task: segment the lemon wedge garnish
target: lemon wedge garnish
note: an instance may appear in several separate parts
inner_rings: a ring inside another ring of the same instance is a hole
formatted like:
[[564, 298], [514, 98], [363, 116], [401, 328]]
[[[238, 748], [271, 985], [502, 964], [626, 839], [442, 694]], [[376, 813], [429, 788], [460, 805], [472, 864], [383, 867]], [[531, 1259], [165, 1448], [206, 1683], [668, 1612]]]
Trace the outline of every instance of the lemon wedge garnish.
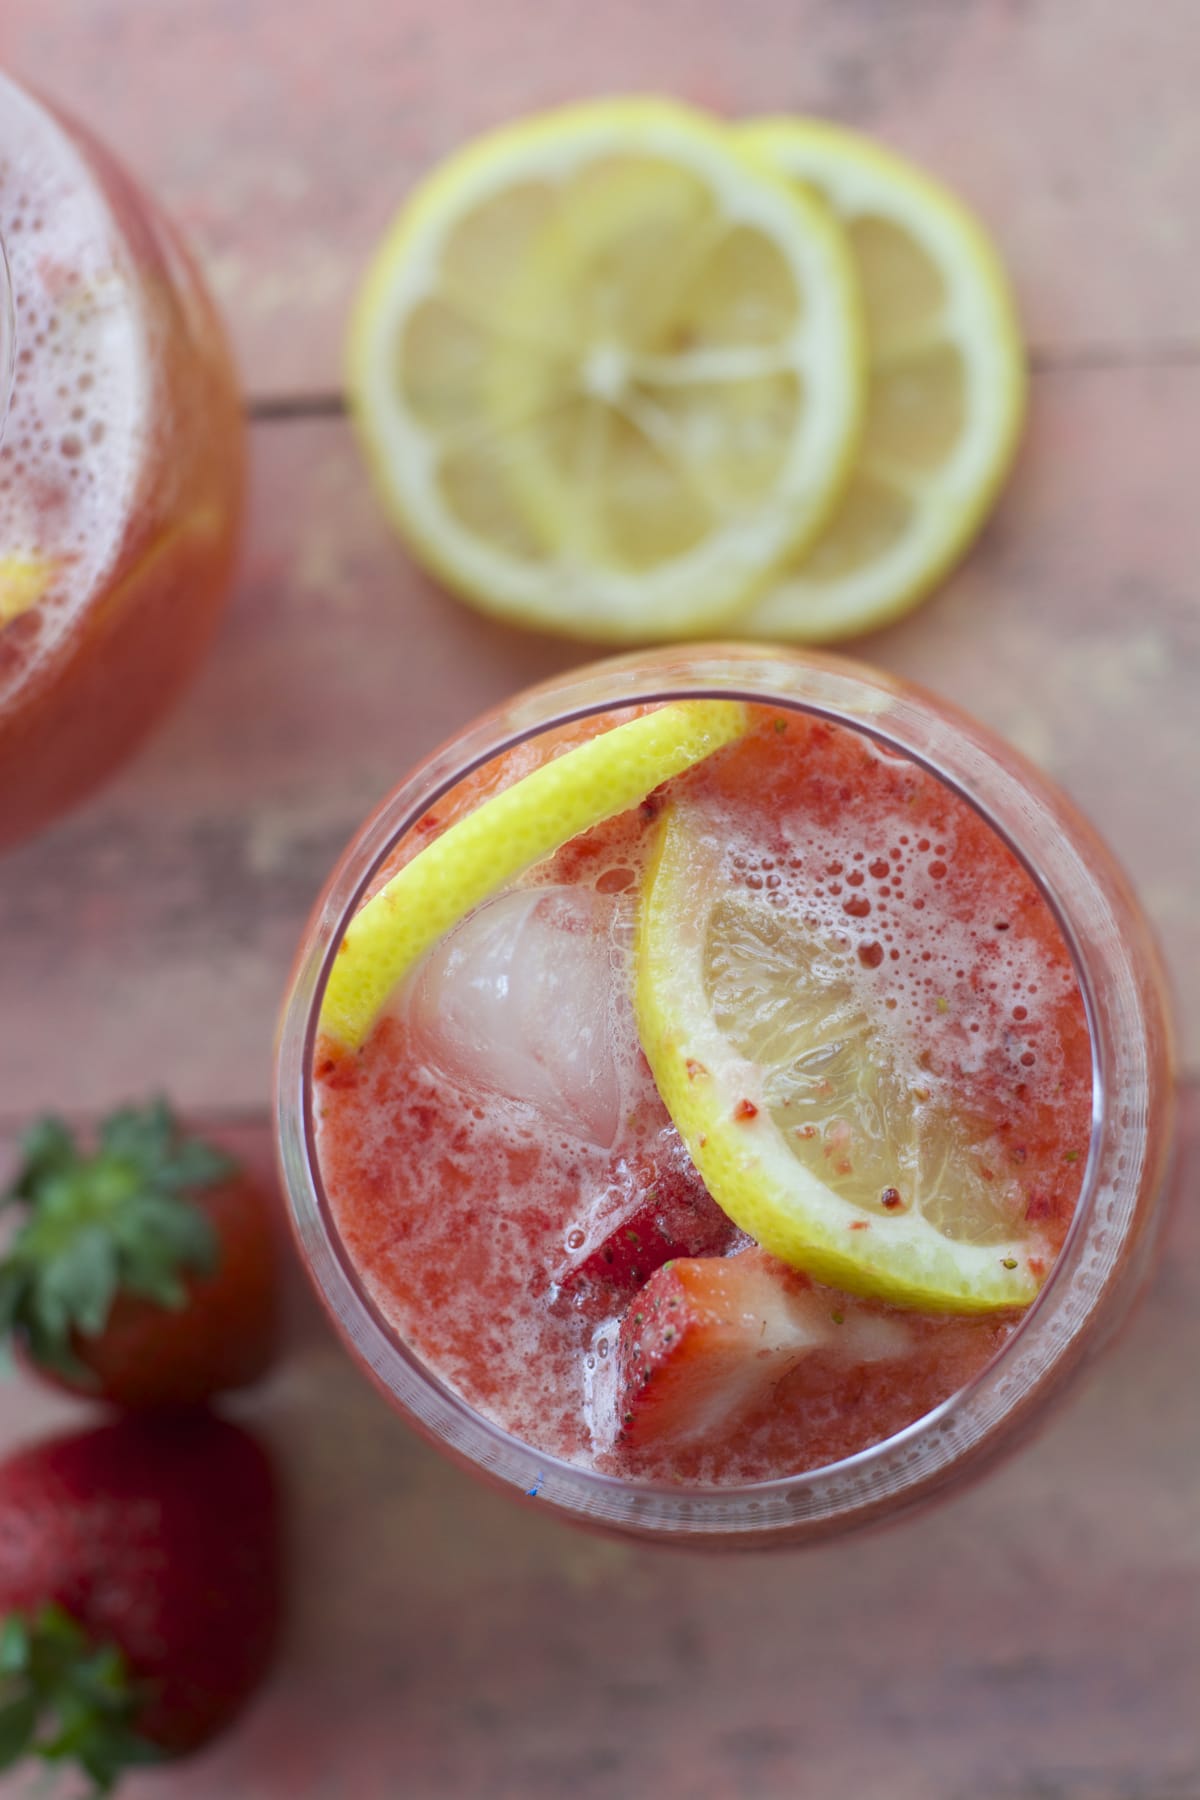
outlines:
[[51, 585], [55, 565], [48, 559], [21, 553], [0, 553], [0, 629], [38, 603]]
[[820, 536], [770, 584], [735, 625], [739, 635], [811, 641], [842, 638], [886, 624], [913, 607], [964, 552], [987, 516], [1012, 460], [1024, 412], [1027, 379], [1019, 326], [1005, 273], [984, 229], [956, 198], [905, 160], [854, 133], [821, 123], [782, 119], [748, 125], [738, 133], [742, 147], [828, 205], [845, 234], [859, 274], [866, 314], [868, 377], [865, 424], [857, 460], [836, 508]]
[[843, 1289], [930, 1311], [973, 1312], [1027, 1305], [1048, 1262], [1045, 1243], [1030, 1232], [1004, 1183], [992, 1179], [986, 1163], [987, 1124], [965, 1117], [911, 1082], [890, 1058], [888, 1033], [867, 1012], [837, 955], [770, 903], [770, 895], [734, 885], [723, 873], [723, 844], [698, 808], [681, 799], [665, 811], [640, 910], [635, 1006], [640, 1036], [660, 1093], [709, 1191], [734, 1222], [781, 1260]]
[[392, 990], [434, 943], [482, 902], [578, 834], [640, 802], [654, 788], [740, 736], [746, 728], [747, 712], [741, 702], [684, 701], [668, 704], [606, 731], [546, 762], [454, 823], [413, 857], [351, 919], [333, 962], [321, 1007], [320, 1031], [342, 1047], [355, 1048], [363, 1042]]
[[703, 115], [666, 100], [639, 99], [577, 105], [495, 132], [450, 159], [418, 189], [377, 252], [355, 309], [348, 352], [352, 410], [385, 503], [413, 550], [457, 593], [504, 618], [585, 638], [626, 642], [699, 634], [735, 615], [774, 568], [813, 537], [835, 501], [858, 440], [863, 389], [859, 295], [847, 246], [827, 210], [760, 162], [741, 156], [734, 136]]

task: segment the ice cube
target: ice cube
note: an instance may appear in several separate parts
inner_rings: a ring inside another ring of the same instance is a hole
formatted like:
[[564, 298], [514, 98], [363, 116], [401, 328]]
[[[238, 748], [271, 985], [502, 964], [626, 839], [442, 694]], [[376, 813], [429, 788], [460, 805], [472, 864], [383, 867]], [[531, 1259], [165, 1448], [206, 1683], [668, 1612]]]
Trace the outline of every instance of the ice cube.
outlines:
[[512, 891], [480, 907], [427, 955], [403, 996], [417, 1050], [439, 1074], [467, 1090], [498, 1094], [534, 1109], [544, 1119], [597, 1147], [610, 1148], [621, 1120], [623, 1083], [636, 1055], [628, 950], [632, 934], [632, 903], [627, 897], [599, 894], [588, 888], [562, 886]]

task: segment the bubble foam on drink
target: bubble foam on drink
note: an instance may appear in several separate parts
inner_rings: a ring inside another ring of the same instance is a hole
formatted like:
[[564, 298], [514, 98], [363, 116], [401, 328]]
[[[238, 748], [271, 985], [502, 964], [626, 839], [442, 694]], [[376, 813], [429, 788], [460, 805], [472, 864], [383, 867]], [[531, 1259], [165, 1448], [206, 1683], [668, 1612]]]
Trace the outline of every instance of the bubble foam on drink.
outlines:
[[[397, 995], [360, 1053], [316, 1072], [315, 1113], [321, 1174], [344, 1250], [378, 1309], [414, 1354], [480, 1414], [546, 1453], [622, 1475], [709, 1483], [755, 1480], [846, 1456], [927, 1412], [984, 1366], [1014, 1327], [1012, 1317], [930, 1317], [824, 1291], [838, 1315], [862, 1312], [889, 1353], [851, 1365], [817, 1353], [791, 1374], [775, 1415], [743, 1433], [656, 1460], [613, 1443], [611, 1358], [624, 1300], [558, 1286], [564, 1259], [585, 1255], [646, 1198], [646, 1167], [662, 1166], [667, 1141], [687, 1160], [637, 1043], [631, 1006], [632, 922], [660, 816], [657, 799], [574, 840], [451, 933]], [[830, 983], [847, 983], [902, 1073], [953, 1108], [978, 1109], [1004, 1149], [1003, 1178], [1052, 1241], [1061, 1243], [1078, 1191], [1090, 1119], [1090, 1046], [1077, 984], [1057, 923], [1025, 869], [967, 803], [925, 771], [847, 730], [767, 715], [756, 737], [669, 785], [667, 795], [710, 821], [721, 859], [721, 883], [780, 914], [821, 959]], [[571, 1054], [572, 1041], [601, 1019], [605, 1074], [593, 1084]], [[616, 1136], [610, 1131], [614, 1067], [620, 1099]], [[511, 1006], [512, 979], [529, 985]]]
[[[855, 805], [816, 825], [803, 807], [776, 816], [768, 846], [725, 797], [705, 813], [708, 827], [723, 842], [723, 878], [732, 889], [777, 912], [798, 940], [810, 944], [828, 986], [844, 985], [876, 1028], [890, 1064], [909, 1088], [926, 1087], [943, 1065], [958, 1083], [981, 1084], [1003, 1067], [1016, 1082], [1033, 1078], [1052, 1091], [1063, 1076], [1063, 1049], [1057, 1019], [1062, 1000], [1077, 990], [1071, 962], [1047, 955], [1046, 925], [1057, 939], [1057, 930], [1028, 877], [1011, 856], [979, 861], [980, 836], [992, 830], [972, 814], [939, 819], [935, 829], [905, 828], [889, 791], [873, 803], [861, 793]], [[897, 761], [867, 745], [863, 752], [889, 771]]]
[[140, 311], [139, 276], [94, 176], [69, 138], [35, 101], [0, 76], [0, 227], [12, 276], [16, 321], [14, 388], [0, 451], [0, 554], [49, 563], [49, 587], [35, 606], [12, 622], [0, 637], [0, 702], [10, 698], [71, 628], [119, 556], [130, 522], [146, 448], [144, 436], [153, 372]]

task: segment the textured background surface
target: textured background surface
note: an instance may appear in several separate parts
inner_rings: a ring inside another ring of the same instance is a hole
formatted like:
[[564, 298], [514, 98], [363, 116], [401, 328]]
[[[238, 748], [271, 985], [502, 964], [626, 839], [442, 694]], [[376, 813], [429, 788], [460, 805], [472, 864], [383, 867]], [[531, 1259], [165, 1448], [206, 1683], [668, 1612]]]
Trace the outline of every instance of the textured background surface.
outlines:
[[[251, 1407], [292, 1478], [300, 1584], [285, 1654], [272, 1688], [235, 1736], [186, 1770], [129, 1783], [142, 1800], [374, 1800], [455, 1796], [782, 1800], [835, 1786], [863, 1800], [1200, 1800], [1200, 1436], [1194, 1372], [1200, 1357], [1200, 808], [1200, 517], [1194, 478], [1200, 459], [1199, 19], [1192, 0], [1124, 10], [1102, 0], [759, 0], [738, 24], [720, 0], [583, 8], [558, 0], [394, 0], [4, 0], [0, 57], [77, 112], [146, 180], [189, 231], [232, 323], [254, 422], [252, 515], [238, 589], [216, 652], [185, 701], [140, 758], [87, 809], [0, 864], [0, 1141], [46, 1103], [84, 1114], [164, 1080], [265, 1162], [270, 1034], [300, 924], [333, 857], [370, 803], [420, 754], [516, 687], [580, 660], [574, 648], [485, 626], [418, 575], [379, 520], [337, 403], [340, 330], [357, 269], [409, 180], [468, 133], [520, 111], [593, 92], [659, 88], [734, 112], [807, 109], [877, 132], [957, 185], [992, 225], [1012, 268], [1035, 358], [1031, 425], [1012, 487], [972, 559], [920, 614], [855, 650], [939, 690], [997, 728], [1054, 774], [1120, 851], [1160, 931], [1177, 988], [1186, 1079], [1177, 1203], [1156, 1285], [1122, 1340], [1041, 1440], [972, 1494], [880, 1536], [767, 1560], [668, 1555], [591, 1540], [475, 1486], [415, 1441], [361, 1382], [298, 1294], [292, 1356]], [[0, 1387], [0, 1436], [16, 1442], [64, 1414], [24, 1383]]]

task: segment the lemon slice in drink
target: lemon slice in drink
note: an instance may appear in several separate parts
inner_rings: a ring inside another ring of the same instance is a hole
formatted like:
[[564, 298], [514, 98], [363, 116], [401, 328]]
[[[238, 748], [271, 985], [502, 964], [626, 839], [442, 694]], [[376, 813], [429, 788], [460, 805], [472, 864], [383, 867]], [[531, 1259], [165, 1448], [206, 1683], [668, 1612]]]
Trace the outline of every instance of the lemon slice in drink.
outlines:
[[352, 918], [332, 965], [321, 1008], [320, 1030], [346, 1049], [362, 1044], [392, 990], [433, 944], [478, 905], [575, 836], [638, 803], [657, 786], [743, 734], [748, 719], [743, 704], [729, 701], [684, 701], [667, 704], [564, 751], [458, 819], [399, 870]]
[[879, 1020], [869, 1016], [835, 947], [824, 945], [761, 893], [733, 885], [724, 872], [722, 842], [697, 809], [681, 801], [667, 809], [643, 894], [639, 928], [636, 1006], [641, 1041], [664, 1101], [712, 1195], [735, 1223], [783, 1261], [847, 1290], [930, 1311], [976, 1312], [1027, 1305], [1037, 1292], [1047, 1255], [1044, 1242], [1026, 1229], [986, 1167], [987, 1124], [962, 1115], [907, 1078]]
[[859, 272], [866, 312], [868, 380], [865, 423], [858, 458], [836, 508], [820, 536], [777, 577], [737, 622], [737, 632], [767, 638], [821, 641], [846, 637], [889, 623], [916, 605], [964, 552], [987, 516], [1012, 461], [1024, 412], [1026, 380], [1019, 326], [1003, 267], [979, 223], [949, 192], [905, 161], [854, 133], [821, 123], [785, 119], [748, 125], [738, 134], [742, 147], [828, 204], [845, 233]]
[[850, 255], [827, 210], [768, 168], [738, 153], [735, 137], [701, 114], [662, 99], [579, 104], [482, 138], [435, 171], [406, 206], [373, 260], [353, 317], [348, 355], [351, 405], [378, 486], [397, 525], [418, 556], [460, 595], [502, 618], [590, 639], [629, 642], [699, 634], [731, 617], [778, 564], [813, 536], [835, 500], [858, 440], [863, 390], [860, 302]]
[[47, 591], [54, 573], [54, 564], [47, 559], [23, 553], [0, 553], [0, 629], [36, 605]]

